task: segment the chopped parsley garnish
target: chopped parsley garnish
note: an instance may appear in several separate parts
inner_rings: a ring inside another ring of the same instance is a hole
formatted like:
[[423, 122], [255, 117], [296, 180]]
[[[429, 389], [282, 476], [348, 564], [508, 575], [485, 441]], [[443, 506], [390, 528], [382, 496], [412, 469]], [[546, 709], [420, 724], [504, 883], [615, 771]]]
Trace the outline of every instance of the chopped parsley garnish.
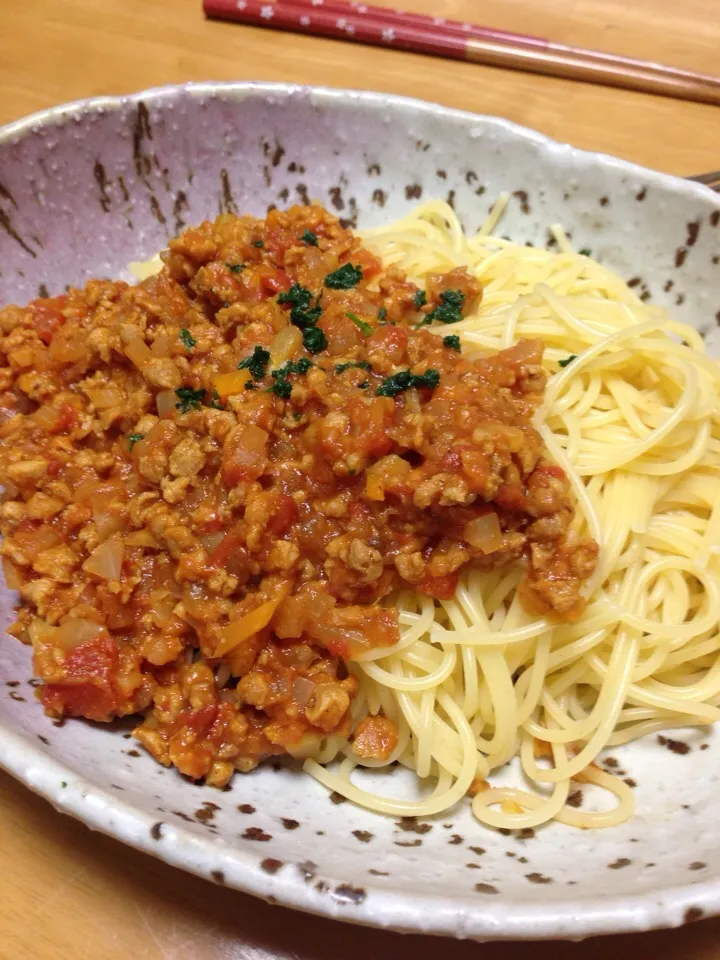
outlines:
[[570, 355], [563, 359], [559, 360], [559, 367], [563, 368], [569, 365], [573, 360], [577, 358], [577, 355]]
[[189, 350], [196, 345], [196, 340], [192, 336], [189, 330], [183, 327], [180, 331], [179, 335], [185, 347]]
[[279, 304], [291, 304], [290, 318], [292, 323], [302, 329], [314, 326], [322, 314], [322, 309], [318, 301], [315, 306], [311, 306], [313, 296], [311, 291], [297, 283], [293, 283], [289, 290], [280, 294], [277, 299]]
[[226, 263], [226, 265], [230, 271], [236, 274], [240, 272], [245, 268], [246, 264], [242, 263], [230, 264], [232, 263]]
[[335, 366], [335, 373], [342, 374], [346, 369], [355, 368], [371, 371], [372, 368], [369, 362], [363, 360], [355, 362], [347, 362], [339, 364]]
[[248, 369], [254, 380], [261, 380], [266, 374], [266, 369], [270, 359], [270, 354], [268, 350], [256, 344], [252, 354], [241, 361], [238, 365], [237, 369]]
[[129, 443], [129, 448], [131, 451], [136, 443], [144, 439], [144, 435], [140, 433], [129, 434], [127, 438]]
[[319, 353], [328, 346], [328, 342], [323, 330], [315, 326], [308, 326], [303, 331], [303, 344], [305, 349], [313, 355]]
[[225, 408], [220, 402], [220, 396], [217, 390], [215, 390], [209, 404], [211, 408], [220, 410], [224, 410]]
[[313, 362], [306, 357], [302, 357], [296, 361], [287, 361], [279, 368], [271, 373], [273, 377], [286, 377], [290, 374], [296, 373], [302, 375], [306, 374], [309, 369], [313, 366]]
[[579, 255], [589, 257], [593, 254], [590, 248], [582, 248], [578, 251]]
[[[286, 400], [290, 398], [292, 391], [292, 386], [289, 380], [282, 377], [278, 377], [273, 385], [266, 391], [274, 394], [282, 399]], [[274, 376], [280, 371], [273, 371], [273, 376]]]
[[373, 330], [372, 326], [360, 318], [355, 314], [351, 312], [346, 312], [345, 316], [353, 322], [360, 330], [364, 337], [372, 334]]
[[363, 272], [360, 267], [356, 267], [348, 263], [326, 276], [324, 283], [326, 287], [333, 289], [346, 290], [355, 286], [363, 278]]
[[440, 376], [438, 369], [430, 368], [424, 374], [418, 375], [414, 374], [409, 371], [400, 371], [385, 379], [376, 391], [376, 395], [394, 397], [410, 388], [419, 388], [423, 387], [433, 389], [439, 384]]
[[461, 344], [460, 339], [458, 335], [449, 335], [444, 337], [443, 338], [443, 345], [447, 348], [459, 352], [461, 351]]
[[299, 411], [295, 411], [293, 414], [293, 420], [297, 422], [301, 420], [303, 416], [303, 414]]
[[387, 310], [384, 306], [379, 309], [378, 314], [378, 320], [380, 321], [384, 321], [387, 316]]
[[462, 318], [462, 309], [465, 299], [465, 295], [461, 290], [444, 290], [440, 295], [441, 303], [433, 309], [430, 313], [426, 315], [421, 325], [437, 321], [448, 324], [459, 322]]
[[416, 309], [420, 310], [419, 309], [426, 305], [427, 299], [426, 290], [418, 289], [413, 297], [413, 303]]
[[318, 240], [317, 235], [308, 229], [306, 229], [300, 238], [305, 244], [312, 246], [318, 246]]
[[251, 242], [254, 247], [262, 249], [264, 246], [264, 241], [261, 239]]
[[199, 410], [202, 402], [205, 396], [206, 391], [202, 388], [197, 390], [187, 387], [184, 387], [174, 390], [179, 402], [174, 406], [182, 413], [186, 413], [192, 410]]
[[365, 389], [369, 386], [369, 382], [367, 380], [358, 384], [359, 389]]
[[296, 374], [305, 375], [313, 364], [309, 359], [304, 357], [294, 361], [288, 361], [279, 368], [272, 371], [272, 377], [275, 382], [267, 391], [273, 393], [277, 396], [283, 399], [289, 399], [292, 392], [292, 385], [288, 378], [292, 374]]
[[258, 389], [257, 384], [251, 381], [247, 381], [244, 388], [246, 390], [254, 390]]

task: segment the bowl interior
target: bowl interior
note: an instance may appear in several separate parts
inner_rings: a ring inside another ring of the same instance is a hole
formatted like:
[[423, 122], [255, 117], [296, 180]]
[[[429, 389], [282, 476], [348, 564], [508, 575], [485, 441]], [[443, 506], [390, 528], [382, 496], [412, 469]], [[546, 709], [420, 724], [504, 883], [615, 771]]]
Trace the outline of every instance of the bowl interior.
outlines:
[[[351, 226], [370, 226], [398, 216], [422, 198], [447, 198], [468, 230], [478, 228], [501, 190], [514, 196], [499, 231], [517, 241], [546, 245], [549, 225], [561, 221], [577, 248], [584, 247], [703, 334], [712, 353], [720, 355], [720, 204], [707, 190], [614, 160], [582, 153], [506, 123], [378, 95], [261, 85], [198, 85], [65, 108], [12, 125], [0, 134], [0, 304], [26, 301], [102, 275], [130, 279], [126, 263], [151, 256], [182, 228], [223, 211], [264, 214], [267, 208], [318, 199]], [[332, 797], [298, 770], [277, 764], [237, 778], [225, 793], [193, 785], [136, 749], [127, 726], [108, 727], [76, 721], [55, 728], [33, 698], [29, 650], [5, 637], [0, 678], [0, 762], [69, 813], [181, 866], [281, 902], [361, 922], [469, 936], [572, 936], [682, 922], [720, 907], [720, 817], [716, 803], [719, 739], [708, 730], [681, 732], [664, 745], [655, 738], [620, 749], [604, 760], [635, 783], [639, 815], [623, 827], [589, 834], [556, 825], [514, 836], [481, 829], [464, 806], [425, 822], [385, 820]], [[398, 770], [376, 779], [387, 792], [414, 791], [413, 778]], [[6, 590], [1, 597], [7, 623], [12, 598]]]

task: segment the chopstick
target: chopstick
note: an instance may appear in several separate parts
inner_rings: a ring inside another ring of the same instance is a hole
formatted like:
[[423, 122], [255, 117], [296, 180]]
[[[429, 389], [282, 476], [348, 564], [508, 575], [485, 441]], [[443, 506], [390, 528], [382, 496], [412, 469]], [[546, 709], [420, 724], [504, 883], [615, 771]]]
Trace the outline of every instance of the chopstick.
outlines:
[[448, 20], [340, 0], [246, 0], [204, 0], [204, 11], [208, 17], [233, 20], [246, 24], [327, 37], [481, 63], [492, 66], [629, 89], [700, 102], [720, 105], [720, 78], [618, 55], [568, 46], [544, 39]]

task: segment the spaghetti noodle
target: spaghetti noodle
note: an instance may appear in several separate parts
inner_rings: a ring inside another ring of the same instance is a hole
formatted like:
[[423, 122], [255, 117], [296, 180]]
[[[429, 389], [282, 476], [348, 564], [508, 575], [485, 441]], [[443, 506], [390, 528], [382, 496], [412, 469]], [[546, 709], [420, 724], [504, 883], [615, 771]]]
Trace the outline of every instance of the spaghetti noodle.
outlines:
[[[387, 761], [358, 759], [347, 740], [329, 738], [319, 756], [305, 761], [305, 769], [325, 786], [370, 809], [394, 815], [431, 815], [447, 809], [470, 791], [473, 814], [483, 823], [498, 828], [529, 828], [553, 819], [582, 828], [607, 827], [629, 819], [635, 810], [631, 787], [593, 763], [602, 750], [670, 727], [710, 724], [720, 717], [720, 365], [707, 356], [697, 330], [672, 320], [662, 308], [642, 302], [621, 279], [591, 258], [573, 252], [561, 227], [554, 228], [558, 252], [518, 245], [491, 235], [508, 199], [502, 197], [478, 236], [466, 237], [453, 210], [443, 202], [427, 202], [400, 221], [362, 235], [366, 246], [422, 284], [423, 276], [463, 266], [484, 285], [482, 307], [452, 327], [468, 353], [507, 348], [520, 337], [543, 339], [552, 375], [536, 422], [552, 458], [566, 471], [578, 502], [572, 529], [599, 542], [601, 555], [588, 589], [588, 606], [580, 621], [561, 624], [526, 613], [515, 590], [523, 576], [519, 566], [486, 572], [466, 569], [453, 600], [435, 600], [409, 590], [392, 599], [400, 611], [401, 641], [391, 648], [370, 650], [348, 666], [361, 685], [352, 707], [355, 719], [381, 712], [398, 724], [399, 742]], [[434, 786], [421, 800], [384, 797], [360, 785], [355, 769], [390, 765], [397, 761]], [[610, 809], [577, 809], [566, 802], [574, 783], [592, 783], [615, 795]], [[524, 785], [490, 785], [486, 779], [518, 756]]]

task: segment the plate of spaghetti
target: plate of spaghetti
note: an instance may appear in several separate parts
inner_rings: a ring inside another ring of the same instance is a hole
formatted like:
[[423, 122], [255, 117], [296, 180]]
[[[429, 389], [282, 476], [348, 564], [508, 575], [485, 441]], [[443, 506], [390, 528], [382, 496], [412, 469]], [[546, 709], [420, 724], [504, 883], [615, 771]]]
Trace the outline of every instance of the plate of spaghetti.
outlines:
[[499, 121], [377, 95], [238, 84], [170, 88], [129, 98], [72, 105], [13, 125], [0, 135], [5, 233], [0, 291], [0, 461], [4, 636], [0, 763], [63, 810], [177, 865], [278, 902], [356, 922], [479, 938], [569, 936], [678, 924], [719, 910], [720, 850], [715, 843], [715, 725], [720, 718], [720, 365], [718, 358], [720, 207], [708, 190], [607, 158], [580, 153]]

